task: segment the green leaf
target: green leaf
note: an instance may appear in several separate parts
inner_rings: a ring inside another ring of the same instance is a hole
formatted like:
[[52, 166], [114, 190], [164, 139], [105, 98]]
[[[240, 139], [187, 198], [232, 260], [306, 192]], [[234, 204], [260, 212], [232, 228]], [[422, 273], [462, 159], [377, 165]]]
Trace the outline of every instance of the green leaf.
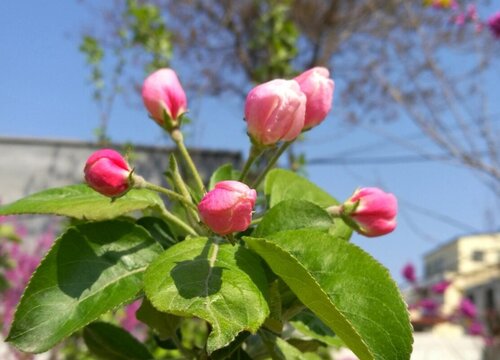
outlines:
[[306, 337], [318, 340], [326, 344], [337, 348], [341, 347], [343, 343], [341, 339], [335, 336], [334, 332], [323, 323], [318, 317], [308, 310], [305, 310], [299, 314], [294, 317], [291, 322], [290, 322], [292, 326]]
[[268, 210], [267, 212], [252, 235], [256, 237], [263, 237], [278, 232], [288, 230], [293, 230], [303, 228], [311, 228], [322, 229], [327, 232], [333, 225], [333, 219], [324, 209], [310, 202], [301, 200], [285, 200]]
[[238, 173], [235, 169], [234, 171], [232, 164], [229, 163], [221, 166], [217, 169], [215, 171], [212, 175], [209, 182], [209, 186], [208, 189], [211, 190], [215, 187], [215, 184], [221, 181], [228, 180], [237, 180], [238, 178]]
[[89, 223], [69, 228], [56, 242], [33, 275], [18, 306], [8, 340], [21, 350], [27, 352], [41, 352], [46, 351], [63, 339], [105, 313], [134, 298], [143, 288], [142, 275], [147, 266], [163, 250], [143, 228], [126, 221], [105, 221], [107, 222]]
[[269, 313], [267, 298], [267, 280], [260, 259], [250, 251], [238, 245], [234, 246], [226, 243], [219, 244], [216, 239], [198, 238], [189, 238], [169, 248], [147, 268], [144, 279], [146, 296], [158, 310], [181, 316], [193, 316], [206, 320], [213, 326], [207, 342], [207, 351], [210, 353], [227, 345], [243, 330], [254, 332], [262, 325]]
[[[293, 172], [282, 169], [273, 169], [267, 174], [265, 182], [265, 193], [268, 199], [270, 209], [283, 201], [288, 200], [303, 200], [308, 201], [324, 209], [333, 205], [338, 204], [337, 200], [326, 192], [310, 181]], [[352, 234], [352, 229], [348, 226], [339, 218], [333, 220], [333, 225], [330, 229], [330, 233], [345, 240], [349, 240]]]
[[157, 242], [161, 244], [164, 249], [166, 249], [175, 244], [177, 240], [166, 222], [159, 218], [151, 216], [146, 216], [148, 217], [143, 217], [137, 220], [137, 224], [145, 228]]
[[270, 355], [273, 360], [306, 360], [304, 354], [299, 350], [280, 337], [278, 337], [271, 333], [266, 331], [260, 331], [259, 334], [267, 348]]
[[264, 190], [266, 195], [269, 199], [269, 207], [273, 207], [282, 201], [292, 199], [299, 200], [306, 200], [315, 204], [323, 208], [338, 204], [338, 201], [326, 192], [313, 183], [297, 174], [291, 171], [282, 169], [272, 169], [266, 177]]
[[164, 340], [175, 336], [175, 333], [180, 324], [180, 318], [174, 315], [160, 312], [155, 308], [152, 305], [149, 300], [145, 297], [142, 302], [140, 307], [136, 313], [137, 319], [144, 323], [154, 330], [158, 333], [161, 340]]
[[133, 189], [123, 196], [114, 200], [97, 193], [85, 184], [81, 184], [58, 188], [48, 189], [23, 198], [13, 203], [0, 207], [0, 215], [37, 214], [46, 214], [66, 216], [84, 220], [98, 221], [111, 219], [130, 212], [163, 205], [161, 198], [155, 193], [151, 191], [143, 189]]
[[367, 359], [401, 360], [411, 358], [412, 331], [406, 306], [395, 283], [390, 277], [388, 271], [369, 255], [355, 245], [319, 231], [303, 229], [274, 234], [267, 239], [245, 238], [247, 245], [265, 259], [270, 268], [291, 288], [304, 305], [312, 311], [345, 342], [348, 347], [362, 360]]
[[145, 346], [126, 331], [112, 324], [103, 322], [95, 322], [85, 327], [83, 334], [84, 341], [90, 351], [100, 359], [117, 360], [149, 360], [154, 358]]
[[243, 352], [243, 353], [240, 352], [241, 346], [245, 341], [251, 334], [247, 330], [239, 333], [236, 337], [230, 344], [223, 348], [217, 350], [212, 353], [210, 357], [211, 360], [217, 360], [238, 359], [247, 359], [247, 354]]
[[0, 223], [0, 240], [6, 239], [7, 240], [14, 242], [20, 242], [21, 240], [20, 236], [18, 235], [14, 225], [5, 223]]

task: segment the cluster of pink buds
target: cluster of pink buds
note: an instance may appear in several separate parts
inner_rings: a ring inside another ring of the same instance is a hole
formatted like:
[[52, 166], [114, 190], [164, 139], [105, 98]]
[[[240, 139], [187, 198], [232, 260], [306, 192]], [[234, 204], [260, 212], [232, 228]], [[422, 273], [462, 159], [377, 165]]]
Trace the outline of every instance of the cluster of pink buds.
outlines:
[[[3, 275], [9, 286], [2, 290], [0, 298], [0, 315], [3, 325], [1, 331], [7, 335], [14, 315], [15, 309], [30, 278], [42, 259], [42, 254], [46, 252], [53, 244], [55, 237], [55, 230], [57, 223], [55, 222], [50, 224], [44, 233], [37, 239], [33, 248], [27, 249], [23, 246], [21, 242], [8, 242], [4, 239], [0, 237], [0, 256], [4, 257], [6, 267], [3, 271]], [[28, 233], [27, 229], [17, 222], [17, 218], [9, 219], [9, 223], [13, 226], [15, 234], [21, 238], [26, 236]], [[1, 218], [0, 222], [3, 222]]]
[[328, 69], [321, 67], [315, 67], [301, 74], [292, 80], [277, 79], [258, 85], [249, 92], [245, 105], [245, 119], [247, 123], [248, 133], [254, 143], [263, 146], [271, 146], [281, 141], [291, 141], [297, 138], [300, 133], [320, 124], [326, 117], [332, 106], [334, 87], [334, 83], [330, 76]]
[[424, 286], [417, 283], [417, 279], [415, 267], [412, 263], [407, 263], [402, 269], [401, 273], [403, 277], [412, 287], [413, 298], [416, 294], [417, 299], [408, 305], [408, 310], [418, 310], [421, 316], [433, 318], [441, 321], [445, 320], [461, 324], [469, 335], [481, 336], [485, 336], [485, 329], [478, 316], [478, 312], [476, 306], [469, 298], [465, 297], [461, 299], [457, 307], [451, 315], [444, 313], [441, 308], [444, 302], [443, 297], [453, 281], [448, 280], [442, 280], [429, 286]]
[[481, 32], [483, 28], [483, 24], [478, 15], [477, 8], [474, 4], [469, 4], [465, 9], [461, 9], [458, 5], [454, 8], [455, 12], [453, 16], [452, 15], [452, 20], [455, 25], [462, 26], [468, 23], [474, 24], [477, 32]]
[[446, 10], [451, 9], [453, 10], [453, 15], [451, 16], [451, 20], [455, 25], [462, 26], [468, 23], [473, 24], [475, 27], [476, 32], [481, 32], [485, 26], [488, 27], [491, 33], [496, 39], [500, 39], [500, 11], [493, 14], [485, 21], [481, 20], [475, 4], [471, 3], [465, 7], [461, 7], [457, 1], [453, 0], [423, 0], [423, 4], [428, 7], [432, 6], [433, 8]]
[[[256, 146], [260, 148], [270, 147], [281, 141], [290, 142], [297, 138], [301, 132], [306, 131], [320, 124], [327, 116], [332, 106], [335, 85], [327, 68], [315, 67], [304, 72], [291, 80], [277, 79], [258, 85], [249, 92], [245, 105], [245, 118], [249, 135]], [[198, 211], [201, 219], [215, 234], [224, 235], [246, 230], [250, 225], [257, 192], [245, 184], [237, 181], [222, 181], [217, 184], [213, 190], [205, 194], [198, 206]], [[397, 201], [395, 196], [376, 188], [365, 188], [357, 190], [343, 205], [329, 208], [330, 214], [342, 217], [346, 223], [362, 235], [370, 237], [383, 235], [393, 231], [396, 226]], [[172, 134], [179, 128], [181, 118], [187, 110], [187, 101], [185, 93], [175, 72], [171, 69], [160, 69], [147, 77], [143, 84], [142, 93], [144, 104], [150, 115], [154, 120]], [[91, 155], [87, 161], [84, 171], [87, 184], [99, 193], [112, 198], [122, 196], [133, 187], [143, 187], [145, 183], [143, 179], [135, 174], [125, 159], [116, 151], [109, 149], [102, 149]]]
[[478, 14], [476, 6], [472, 4], [469, 4], [465, 11], [458, 11], [454, 18], [455, 24], [459, 25], [463, 25], [466, 23], [470, 23], [474, 24], [477, 32], [481, 32], [486, 25], [489, 29], [494, 38], [500, 39], [500, 11], [493, 14], [485, 21], [481, 20]]

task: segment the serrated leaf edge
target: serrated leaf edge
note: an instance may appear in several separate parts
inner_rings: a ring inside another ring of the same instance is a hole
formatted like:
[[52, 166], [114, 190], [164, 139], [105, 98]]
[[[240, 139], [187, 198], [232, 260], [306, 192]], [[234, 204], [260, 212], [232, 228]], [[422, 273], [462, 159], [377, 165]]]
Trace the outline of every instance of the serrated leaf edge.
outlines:
[[[5, 340], [5, 342], [10, 342], [14, 346], [20, 350], [25, 351], [11, 341], [14, 340], [28, 332], [29, 330], [22, 333], [15, 337], [14, 338], [10, 336], [10, 333], [14, 324], [19, 307], [22, 301], [25, 296], [26, 290], [29, 286], [32, 280], [35, 276], [39, 269], [46, 260], [46, 259], [58, 242], [62, 241], [62, 237], [68, 232], [77, 228], [77, 225], [67, 228], [54, 242], [40, 262], [36, 269], [32, 274], [16, 306], [8, 336]], [[106, 312], [113, 311], [121, 307], [125, 304], [137, 298], [137, 294], [127, 299], [106, 311]], [[85, 323], [81, 326], [77, 328], [70, 334], [68, 336], [85, 327], [99, 318], [102, 314], [95, 318]], [[45, 352], [50, 349], [44, 349], [29, 353], [37, 354]], [[145, 231], [154, 241], [154, 243], [159, 244], [156, 240], [152, 238], [148, 231], [137, 225], [134, 226], [139, 227]], [[136, 269], [138, 272], [146, 270], [147, 266]], [[67, 337], [64, 337], [58, 342], [54, 346], [62, 341]], [[143, 289], [138, 291], [138, 295], [139, 294]]]
[[[374, 355], [363, 339], [358, 332], [339, 310], [337, 308], [332, 302], [330, 298], [326, 292], [322, 288], [317, 281], [311, 274], [294, 255], [290, 253], [274, 242], [268, 240], [263, 238], [258, 238], [244, 237], [245, 242], [255, 240], [259, 241], [264, 242], [273, 246], [289, 256], [302, 268], [309, 277], [312, 282], [316, 285], [318, 289], [325, 297], [341, 318], [350, 326], [353, 331], [359, 338], [361, 343], [364, 347], [367, 353], [374, 359], [375, 359]], [[334, 332], [336, 330], [330, 329]]]
[[[229, 340], [226, 343], [219, 347], [214, 349], [206, 349], [209, 355], [214, 352], [227, 346], [243, 331], [248, 331], [255, 334], [260, 327], [264, 324], [265, 320], [269, 315], [269, 310], [261, 324], [254, 329], [249, 327], [244, 327]], [[150, 302], [155, 308], [157, 311], [169, 314], [180, 316], [195, 316], [192, 314], [184, 311], [180, 311], [175, 309], [171, 309], [166, 311], [157, 307], [157, 305], [149, 295], [149, 292], [145, 286], [144, 288], [146, 296]], [[213, 326], [212, 322], [205, 318], [201, 317], [201, 318], [209, 323]], [[206, 239], [210, 242], [210, 239], [205, 237], [198, 237]], [[213, 262], [217, 261], [216, 257]], [[197, 314], [196, 317], [200, 317]], [[208, 303], [204, 305], [209, 305]]]

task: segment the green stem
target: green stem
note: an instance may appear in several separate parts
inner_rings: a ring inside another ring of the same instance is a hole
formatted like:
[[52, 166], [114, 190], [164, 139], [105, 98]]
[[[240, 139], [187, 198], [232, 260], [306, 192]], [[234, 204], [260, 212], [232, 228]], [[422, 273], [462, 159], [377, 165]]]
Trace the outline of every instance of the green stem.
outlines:
[[175, 200], [179, 201], [183, 204], [195, 210], [197, 209], [196, 205], [192, 203], [189, 198], [186, 198], [186, 197], [171, 190], [151, 183], [147, 182], [143, 185], [144, 188], [164, 194], [170, 198], [171, 200]]
[[[192, 198], [188, 188], [179, 171], [177, 163], [175, 157], [171, 155], [170, 162], [170, 171], [171, 179], [175, 187], [181, 194], [184, 198], [188, 199], [191, 204], [192, 202]], [[196, 206], [193, 208], [184, 207], [189, 221], [195, 228], [199, 233], [203, 233], [203, 229], [200, 228], [199, 223], [200, 220]]]
[[255, 161], [263, 152], [264, 151], [260, 148], [259, 148], [252, 144], [250, 150], [249, 155], [243, 169], [239, 178], [239, 181], [244, 182], [249, 172], [251, 167]]
[[232, 233], [227, 235], [226, 234], [226, 238], [231, 244], [232, 245], [234, 246], [236, 244], [236, 240], [233, 234]]
[[163, 217], [164, 217], [167, 222], [170, 222], [178, 226], [184, 230], [189, 234], [195, 236], [199, 235], [198, 234], [192, 227], [166, 209], [164, 206], [159, 206], [159, 208]]
[[283, 321], [287, 321], [291, 319], [295, 316], [299, 314], [301, 312], [306, 308], [300, 301], [296, 300], [290, 307], [283, 312], [282, 317]]
[[292, 141], [288, 142], [283, 143], [276, 153], [273, 156], [270, 160], [266, 167], [263, 171], [254, 182], [252, 185], [252, 188], [256, 189], [260, 184], [265, 177], [268, 172], [272, 169], [280, 157], [288, 148], [292, 143]]
[[252, 219], [251, 224], [251, 225], [255, 225], [260, 223], [262, 221], [263, 217], [259, 217], [259, 218]]
[[199, 193], [203, 195], [206, 191], [202, 180], [196, 167], [190, 155], [185, 146], [183, 139], [183, 135], [179, 129], [174, 129], [170, 134], [172, 139], [176, 144], [187, 166], [189, 171], [193, 177], [195, 181], [196, 186]]
[[181, 342], [175, 331], [171, 332], [169, 332], [169, 336], [170, 335], [172, 340], [176, 346], [182, 354], [186, 359], [192, 359], [194, 356], [194, 354], [184, 347]]

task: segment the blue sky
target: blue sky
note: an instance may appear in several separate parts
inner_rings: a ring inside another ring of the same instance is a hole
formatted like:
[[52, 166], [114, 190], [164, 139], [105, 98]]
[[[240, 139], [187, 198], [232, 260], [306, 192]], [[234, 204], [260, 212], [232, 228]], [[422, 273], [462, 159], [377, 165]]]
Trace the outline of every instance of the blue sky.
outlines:
[[[78, 48], [80, 32], [84, 25], [91, 23], [89, 15], [77, 1], [19, 1], [0, 1], [0, 67], [3, 71], [0, 89], [0, 135], [6, 136], [38, 137], [91, 140], [98, 123], [98, 111], [91, 98], [91, 89], [87, 82], [88, 70]], [[460, 167], [436, 162], [407, 163], [386, 165], [336, 165], [310, 166], [307, 170], [311, 179], [340, 200], [347, 198], [357, 186], [379, 186], [397, 195], [400, 199], [399, 226], [395, 232], [385, 237], [372, 239], [355, 236], [354, 241], [389, 268], [398, 281], [400, 268], [408, 261], [415, 262], [420, 269], [422, 254], [458, 235], [487, 230], [492, 226], [485, 213], [489, 212], [498, 213], [499, 205], [492, 192], [485, 187], [474, 174]], [[343, 106], [338, 99], [333, 111], [326, 121], [308, 135], [309, 141], [300, 146], [309, 159], [332, 156], [373, 144], [369, 149], [359, 153], [359, 157], [404, 155], [412, 153], [384, 137], [382, 133], [404, 137], [415, 134], [416, 128], [409, 122], [403, 120], [375, 126], [350, 127], [335, 116], [335, 109]], [[240, 99], [189, 99], [192, 116], [196, 118], [196, 125], [188, 138], [188, 145], [199, 147], [222, 148], [247, 152], [248, 144], [242, 119], [243, 107]], [[158, 128], [146, 115], [145, 110], [129, 107], [120, 100], [114, 110], [110, 125], [110, 134], [113, 140], [157, 145], [166, 143]], [[414, 143], [432, 153], [438, 152], [424, 138], [416, 137]], [[433, 212], [455, 220], [464, 226], [452, 225], [433, 216]], [[334, 73], [334, 78], [341, 77], [342, 73]], [[496, 214], [496, 229], [500, 225]]]

